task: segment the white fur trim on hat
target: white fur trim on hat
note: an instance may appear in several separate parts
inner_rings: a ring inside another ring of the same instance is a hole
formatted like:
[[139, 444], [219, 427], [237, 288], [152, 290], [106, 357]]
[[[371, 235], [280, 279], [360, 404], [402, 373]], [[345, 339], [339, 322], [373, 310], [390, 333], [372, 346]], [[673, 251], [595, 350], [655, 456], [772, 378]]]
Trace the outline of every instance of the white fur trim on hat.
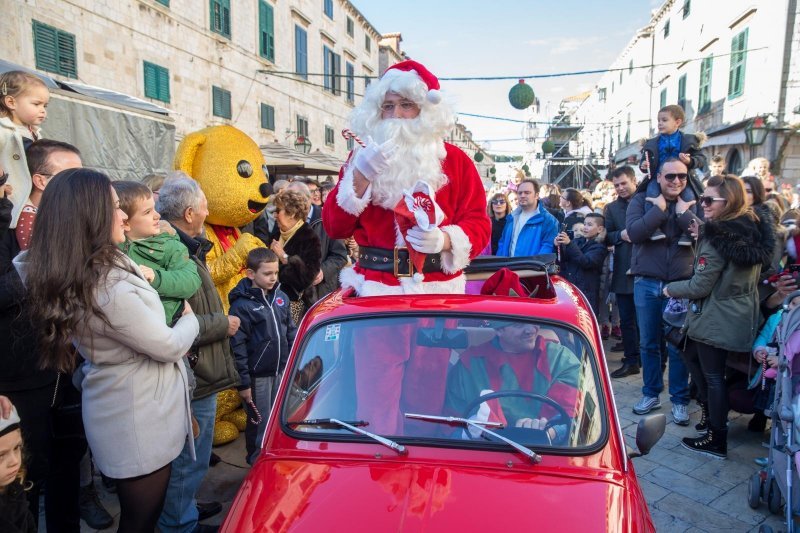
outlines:
[[452, 274], [462, 270], [470, 264], [470, 254], [472, 249], [472, 245], [463, 229], [456, 225], [450, 225], [440, 228], [450, 236], [451, 250], [441, 252], [442, 266], [443, 273]]
[[16, 409], [14, 406], [11, 407], [11, 413], [9, 418], [4, 418], [0, 417], [0, 436], [4, 435], [18, 428], [20, 423], [20, 418]]
[[353, 178], [353, 169], [351, 164], [346, 165], [336, 198], [338, 205], [346, 212], [354, 216], [358, 216], [362, 213], [369, 203], [371, 199], [372, 185], [370, 184], [361, 198], [357, 197], [354, 189]]
[[434, 89], [428, 91], [426, 98], [431, 104], [439, 104], [442, 100], [442, 96], [441, 91]]

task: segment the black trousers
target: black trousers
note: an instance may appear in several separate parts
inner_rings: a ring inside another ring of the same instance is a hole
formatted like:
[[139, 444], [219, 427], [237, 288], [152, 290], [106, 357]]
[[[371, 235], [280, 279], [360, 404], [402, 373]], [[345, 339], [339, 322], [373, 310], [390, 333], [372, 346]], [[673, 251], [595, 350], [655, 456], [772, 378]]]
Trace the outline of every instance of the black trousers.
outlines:
[[701, 342], [689, 340], [685, 350], [682, 355], [692, 377], [692, 381], [696, 384], [698, 393], [698, 401], [708, 403], [709, 423], [711, 428], [721, 430], [726, 429], [728, 416], [729, 404], [727, 386], [725, 378], [728, 351]]
[[623, 364], [636, 365], [640, 365], [639, 340], [639, 334], [636, 319], [636, 312], [633, 294], [616, 294], [615, 296], [619, 311], [623, 347], [624, 351]]
[[[23, 436], [25, 462], [27, 469], [27, 479], [33, 483], [33, 488], [26, 493], [31, 511], [38, 524], [39, 513], [39, 495], [45, 486], [45, 516], [48, 533], [54, 532], [75, 533], [80, 531], [79, 491], [80, 481], [80, 462], [87, 449], [86, 438], [57, 438], [53, 431], [53, 398], [55, 390], [55, 382], [41, 388], [17, 391], [0, 391], [0, 394], [6, 395], [16, 407], [20, 417]], [[57, 402], [63, 401], [64, 393], [73, 398], [80, 393], [72, 387], [69, 376], [61, 376]]]

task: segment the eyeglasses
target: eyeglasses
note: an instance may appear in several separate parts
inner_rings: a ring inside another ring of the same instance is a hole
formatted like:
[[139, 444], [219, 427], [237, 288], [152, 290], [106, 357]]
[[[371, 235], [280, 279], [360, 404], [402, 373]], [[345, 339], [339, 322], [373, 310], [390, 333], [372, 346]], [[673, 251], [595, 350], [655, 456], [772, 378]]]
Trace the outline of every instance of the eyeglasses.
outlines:
[[707, 207], [709, 207], [716, 201], [728, 201], [724, 198], [719, 197], [701, 196], [699, 200], [701, 204]]
[[681, 181], [686, 181], [688, 177], [688, 173], [667, 173], [669, 174], [664, 174], [663, 176], [666, 180], [671, 182], [675, 180], [676, 178], [680, 180]]
[[496, 199], [491, 201], [491, 203], [494, 205], [505, 205], [506, 203], [506, 201], [502, 199]]
[[395, 111], [396, 107], [400, 107], [401, 111], [412, 111], [418, 108], [417, 104], [413, 102], [405, 101], [398, 104], [392, 103], [385, 103], [380, 106], [382, 112], [387, 113], [391, 113]]

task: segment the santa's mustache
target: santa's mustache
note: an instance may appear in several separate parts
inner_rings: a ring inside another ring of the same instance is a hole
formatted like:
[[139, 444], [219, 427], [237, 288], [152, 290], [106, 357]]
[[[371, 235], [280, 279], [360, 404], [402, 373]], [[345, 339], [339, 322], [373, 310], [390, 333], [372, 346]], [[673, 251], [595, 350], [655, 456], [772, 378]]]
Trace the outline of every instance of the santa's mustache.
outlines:
[[413, 119], [386, 119], [382, 120], [375, 126], [372, 137], [377, 143], [381, 144], [391, 139], [398, 147], [405, 147], [427, 141], [434, 141], [436, 137], [431, 134], [425, 124], [418, 117]]

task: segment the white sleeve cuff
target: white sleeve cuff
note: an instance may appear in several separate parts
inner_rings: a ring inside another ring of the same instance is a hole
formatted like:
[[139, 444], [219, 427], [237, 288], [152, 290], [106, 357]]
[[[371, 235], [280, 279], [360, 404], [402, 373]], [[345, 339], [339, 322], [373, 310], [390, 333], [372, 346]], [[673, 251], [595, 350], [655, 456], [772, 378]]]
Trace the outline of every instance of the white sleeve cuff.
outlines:
[[344, 171], [341, 183], [340, 183], [336, 199], [339, 206], [346, 212], [354, 216], [360, 215], [370, 202], [371, 198], [371, 183], [361, 198], [356, 197], [353, 182], [353, 168], [349, 163]]
[[447, 274], [453, 274], [462, 270], [469, 265], [472, 245], [462, 228], [456, 225], [450, 225], [440, 228], [450, 236], [451, 250], [441, 252], [442, 268], [443, 272]]

